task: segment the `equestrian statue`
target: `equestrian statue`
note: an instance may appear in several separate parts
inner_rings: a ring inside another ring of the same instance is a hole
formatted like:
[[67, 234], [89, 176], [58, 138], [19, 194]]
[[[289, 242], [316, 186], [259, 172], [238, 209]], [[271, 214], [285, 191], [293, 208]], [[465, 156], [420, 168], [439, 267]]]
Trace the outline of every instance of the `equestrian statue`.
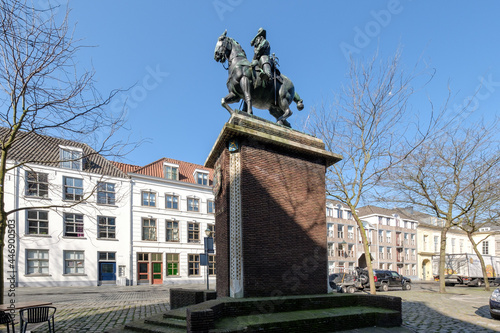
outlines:
[[228, 105], [243, 100], [243, 111], [253, 115], [252, 107], [269, 110], [270, 114], [276, 118], [278, 124], [291, 127], [287, 120], [292, 114], [290, 107], [292, 101], [296, 102], [299, 111], [304, 108], [303, 101], [295, 91], [293, 83], [277, 69], [278, 63], [274, 54], [270, 55], [270, 46], [266, 38], [266, 31], [260, 28], [257, 34], [251, 42], [251, 46], [254, 46], [254, 56], [252, 62], [248, 60], [245, 52], [237, 41], [227, 36], [227, 30], [219, 37], [215, 48], [214, 59], [222, 63], [228, 60], [228, 75], [227, 86], [229, 94], [222, 99], [221, 105], [231, 113], [235, 111]]

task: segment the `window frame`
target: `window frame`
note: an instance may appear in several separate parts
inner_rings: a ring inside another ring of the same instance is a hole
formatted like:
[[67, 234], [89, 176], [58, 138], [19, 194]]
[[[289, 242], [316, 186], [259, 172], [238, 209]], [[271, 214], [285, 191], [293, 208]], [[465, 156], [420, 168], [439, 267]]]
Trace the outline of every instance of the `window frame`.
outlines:
[[[180, 275], [180, 258], [179, 253], [166, 253], [166, 273], [165, 271], [166, 277], [179, 277]], [[169, 271], [174, 271], [174, 270], [178, 273], [176, 274], [169, 274]], [[170, 264], [171, 265], [173, 266], [171, 268]]]
[[[168, 209], [175, 210], [179, 210], [180, 195], [167, 193], [166, 192], [165, 196], [165, 208]], [[169, 203], [169, 198], [171, 198], [171, 206], [173, 207], [168, 207]], [[175, 206], [177, 207], [174, 207]]]
[[[85, 272], [85, 251], [81, 250], [63, 250], [64, 270], [64, 275], [86, 275]], [[70, 253], [76, 254], [80, 254], [80, 252], [83, 256], [83, 259], [77, 259], [67, 258], [67, 254], [71, 254]], [[79, 268], [82, 268], [84, 272], [77, 272], [76, 269], [80, 267], [78, 267], [78, 261], [82, 261], [82, 266]], [[66, 264], [69, 262], [74, 262], [75, 266], [71, 267]], [[75, 272], [69, 272], [67, 268], [72, 269], [70, 268], [75, 268]]]
[[[97, 193], [96, 200], [97, 204], [104, 205], [115, 205], [116, 203], [116, 196], [115, 185], [114, 183], [106, 182], [98, 182], [97, 185]], [[101, 202], [100, 198], [101, 198], [100, 194], [104, 194], [105, 202]], [[112, 190], [109, 190], [108, 187], [110, 185], [112, 186]], [[105, 187], [102, 191], [102, 187], [103, 183]]]
[[215, 201], [213, 200], [207, 200], [207, 214], [215, 214]]
[[[49, 211], [33, 209], [34, 210], [27, 210], [26, 213], [26, 229], [25, 231], [27, 236], [48, 236], [49, 234]], [[32, 227], [30, 226], [30, 222], [36, 222], [37, 226], [36, 227], [37, 232], [35, 233], [31, 233], [30, 230]], [[45, 213], [47, 218], [43, 221], [40, 217], [40, 213]], [[34, 213], [33, 212], [37, 215], [35, 219], [31, 218], [30, 217], [30, 213]], [[39, 223], [43, 223], [44, 222], [48, 225], [45, 227], [41, 227]], [[47, 233], [40, 233], [40, 229], [43, 229], [41, 228], [46, 229]]]
[[[76, 202], [83, 201], [84, 197], [84, 181], [82, 178], [78, 178], [66, 176], [63, 176], [63, 200], [65, 201], [69, 201]], [[81, 187], [77, 185], [75, 185], [75, 181], [81, 181]], [[67, 184], [67, 180], [71, 180], [73, 184]], [[79, 192], [76, 190], [81, 190], [81, 194], [76, 193]], [[74, 198], [68, 198], [68, 196], [72, 196]], [[71, 192], [68, 190], [70, 190], [74, 193], [69, 193]]]
[[201, 276], [200, 261], [200, 255], [198, 254], [188, 254], [188, 276]]
[[[83, 149], [76, 147], [64, 147], [60, 146], [60, 167], [66, 169], [82, 171], [83, 169]], [[65, 155], [65, 153], [69, 153], [70, 157], [68, 159]], [[75, 157], [75, 154], [80, 155]]]
[[196, 169], [194, 173], [195, 183], [199, 185], [205, 186], [209, 186], [210, 181], [209, 180], [209, 172], [205, 170]]
[[164, 178], [170, 180], [174, 180], [178, 181], [179, 179], [179, 165], [173, 164], [169, 164], [165, 163], [163, 168], [164, 174]]
[[[165, 241], [168, 242], [174, 242], [179, 243], [180, 241], [180, 232], [179, 221], [174, 219], [167, 219], [165, 224], [166, 231], [165, 236]], [[173, 238], [175, 238], [175, 234], [177, 237], [177, 239], [170, 239], [169, 241], [169, 234], [171, 234]], [[170, 223], [171, 227], [168, 227]], [[177, 236], [175, 231], [175, 230], [177, 231]], [[174, 224], [176, 225], [174, 228]]]
[[[142, 190], [141, 193], [141, 206], [146, 207], [156, 207], [156, 192], [148, 190]], [[151, 201], [151, 195], [153, 195], [153, 201]], [[147, 198], [145, 198], [145, 195], [147, 195]], [[147, 202], [147, 204], [144, 203]]]
[[[158, 240], [157, 223], [156, 224], [157, 219], [153, 218], [142, 218], [141, 221], [141, 240], [144, 241], [156, 241]], [[154, 230], [154, 239], [147, 239], [145, 238], [146, 234], [145, 232], [145, 228], [149, 229], [148, 230], [148, 235], [151, 235], [151, 230]], [[145, 226], [145, 221], [149, 221], [149, 225]], [[151, 225], [151, 221], [154, 221], [154, 225]]]
[[[200, 223], [192, 221], [190, 222], [188, 222], [188, 243], [199, 243], [200, 241]], [[192, 226], [196, 226], [196, 228], [191, 228]]]
[[[97, 215], [97, 238], [100, 239], [116, 239], [116, 217], [108, 216], [103, 216], [99, 215], [98, 217]], [[114, 237], [109, 237], [110, 231], [108, 229], [113, 228]], [[105, 227], [105, 233], [106, 237], [101, 237], [101, 233], [104, 231], [100, 229]], [[101, 223], [101, 219], [105, 219], [105, 223]], [[110, 219], [113, 219], [113, 224], [109, 223]]]
[[[79, 238], [85, 238], [84, 221], [84, 216], [83, 214], [71, 213], [64, 213], [63, 216], [63, 233], [64, 237]], [[69, 232], [68, 229], [69, 226], [73, 226], [73, 231]], [[80, 232], [79, 234], [78, 228], [80, 227], [81, 229], [81, 236], [79, 236]], [[73, 218], [71, 221], [69, 218], [71, 215]], [[76, 236], [74, 235], [70, 235], [72, 234], [76, 234]]]
[[209, 254], [208, 257], [208, 267], [207, 265], [208, 271], [208, 275], [211, 276], [216, 276], [216, 258], [215, 254]]
[[[49, 264], [50, 255], [48, 249], [26, 249], [26, 275], [33, 276], [46, 276], [50, 275]], [[41, 258], [39, 256], [40, 252], [43, 252], [47, 254], [47, 259]], [[36, 252], [38, 257], [34, 258], [30, 258], [30, 252]], [[37, 262], [37, 266], [30, 267], [30, 262]], [[30, 272], [30, 268], [33, 268], [37, 270], [37, 272]], [[45, 267], [40, 263], [45, 262], [47, 263], [46, 267]], [[45, 273], [40, 270], [46, 268], [47, 272]]]
[[[187, 211], [190, 212], [200, 212], [200, 199], [198, 198], [192, 197], [188, 197], [187, 200]], [[197, 203], [194, 205], [192, 204]]]
[[[49, 198], [49, 188], [48, 173], [38, 172], [30, 170], [26, 170], [25, 175], [25, 196], [29, 197], [44, 198]], [[36, 179], [30, 181], [30, 175], [34, 175]], [[47, 180], [40, 180], [40, 176], [45, 176]], [[46, 189], [41, 189], [40, 186], [46, 186]], [[47, 192], [45, 194], [41, 194], [40, 195], [41, 191]], [[35, 190], [33, 191], [33, 186], [34, 184]], [[30, 192], [36, 192], [36, 194], [33, 194]]]
[[485, 255], [489, 255], [489, 241], [486, 241], [486, 240], [482, 242], [482, 254]]

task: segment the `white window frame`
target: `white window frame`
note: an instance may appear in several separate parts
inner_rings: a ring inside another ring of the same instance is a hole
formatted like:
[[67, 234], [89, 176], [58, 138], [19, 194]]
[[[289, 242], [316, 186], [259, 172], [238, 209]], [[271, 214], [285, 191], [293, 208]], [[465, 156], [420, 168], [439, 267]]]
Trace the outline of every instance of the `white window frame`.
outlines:
[[[60, 167], [67, 169], [77, 170], [81, 171], [83, 167], [83, 150], [82, 148], [67, 146], [59, 146], [60, 152]], [[67, 153], [72, 156], [65, 156], [66, 152]], [[79, 156], [75, 156], [75, 154], [78, 155]]]
[[[97, 187], [97, 204], [110, 205], [115, 205], [116, 201], [116, 196], [115, 185], [114, 183], [106, 182], [98, 182]], [[105, 198], [104, 202], [101, 202], [100, 198]], [[100, 197], [100, 194], [104, 195]]]
[[[26, 275], [49, 275], [49, 249], [26, 249]], [[47, 258], [40, 258], [40, 253], [47, 253]], [[36, 253], [36, 257], [30, 258], [30, 253]], [[37, 264], [30, 267], [30, 266], [30, 262], [34, 262]], [[46, 262], [46, 266], [42, 265], [44, 264], [41, 264]], [[34, 270], [30, 273], [30, 268]], [[42, 271], [46, 268], [46, 272]]]
[[[187, 211], [192, 212], [200, 212], [200, 199], [195, 197], [188, 197], [187, 200]], [[197, 202], [196, 203], [196, 204], [193, 203]], [[197, 209], [194, 209], [195, 208]]]
[[207, 200], [207, 213], [210, 214], [214, 214], [215, 212], [215, 204], [214, 200]]
[[[64, 270], [64, 275], [85, 275], [85, 251], [73, 250], [63, 250]], [[83, 259], [68, 258], [68, 254], [81, 254], [83, 257]], [[82, 268], [82, 271], [78, 272], [77, 270], [78, 268]], [[69, 271], [73, 268], [76, 270], [73, 272]], [[74, 265], [68, 265], [71, 261]], [[79, 266], [80, 263], [80, 267]]]
[[[63, 232], [64, 237], [80, 238], [84, 238], [85, 236], [84, 223], [84, 218], [83, 214], [69, 213], [64, 213], [63, 216], [64, 224], [64, 228]], [[79, 232], [77, 231], [78, 227], [81, 227], [81, 236], [78, 236]], [[68, 231], [68, 227], [72, 227], [72, 231]], [[70, 219], [70, 216], [72, 216], [72, 219]], [[76, 235], [71, 235], [71, 234], [75, 234]]]
[[[26, 235], [30, 236], [37, 235], [44, 235], [48, 236], [49, 234], [49, 212], [47, 211], [41, 210], [37, 210], [33, 209], [35, 210], [27, 210], [26, 213]], [[35, 233], [30, 233], [30, 229], [35, 227], [30, 227], [30, 222], [36, 222], [36, 228], [37, 232]], [[40, 217], [40, 213], [46, 213], [47, 217], [45, 220]], [[30, 217], [30, 213], [32, 213], [35, 212], [36, 214], [36, 218]], [[41, 227], [40, 224], [45, 222], [46, 224], [47, 222], [47, 227]], [[41, 228], [42, 229], [46, 229], [47, 233], [40, 233]]]
[[[164, 178], [170, 180], [174, 180], [178, 181], [179, 179], [179, 165], [170, 163], [164, 163], [163, 168], [164, 174]], [[175, 173], [174, 171], [175, 169]]]
[[[209, 172], [205, 170], [197, 169], [196, 169], [193, 174], [195, 181], [195, 183], [199, 185], [208, 186], [209, 184]], [[201, 183], [200, 184], [200, 179], [201, 179]]]
[[[26, 180], [25, 185], [25, 196], [29, 197], [48, 198], [49, 188], [48, 173], [37, 172], [30, 170], [26, 170], [25, 175]], [[41, 175], [46, 177], [46, 181], [40, 179]], [[36, 179], [30, 179], [30, 174], [35, 176]], [[30, 186], [31, 183], [34, 186]], [[34, 195], [33, 192], [37, 192]]]
[[[156, 197], [157, 193], [153, 191], [149, 190], [142, 190], [140, 199], [141, 201], [141, 206], [146, 207], [156, 207], [157, 198]], [[147, 203], [149, 204], [145, 204], [144, 195], [147, 194]], [[150, 199], [153, 198], [153, 200]]]
[[[142, 218], [141, 221], [141, 240], [144, 241], [157, 241], [158, 239], [158, 230], [157, 219], [147, 217], [149, 218]], [[151, 230], [155, 231], [154, 232], [154, 239], [147, 239], [144, 237], [148, 236], [148, 238], [151, 234]], [[148, 233], [146, 236], [145, 232], [145, 228], [148, 228]], [[145, 226], [145, 221], [149, 221], [149, 225]], [[151, 225], [151, 221], [154, 221], [154, 225]]]
[[[97, 237], [100, 239], [116, 239], [116, 219], [115, 217], [105, 216], [98, 216], [97, 219], [98, 230]], [[105, 233], [106, 237], [101, 237], [101, 232]], [[109, 237], [110, 232], [114, 234], [114, 237]], [[110, 219], [113, 219], [114, 224], [110, 224]], [[112, 232], [110, 230], [111, 228], [114, 229]], [[101, 219], [103, 222], [105, 223], [101, 223]]]
[[[180, 228], [179, 221], [174, 219], [167, 219], [165, 225], [166, 230], [165, 237], [165, 241], [168, 242], [176, 242], [176, 243], [180, 242]], [[172, 239], [168, 239], [169, 232], [167, 231], [172, 230], [172, 235], [173, 241]], [[169, 228], [169, 224], [173, 225], [171, 226], [173, 227]], [[174, 227], [174, 224], [176, 224], [176, 227]], [[175, 240], [175, 236], [177, 236], [176, 238]]]
[[[84, 184], [83, 186], [84, 180], [80, 178], [79, 178], [64, 176], [63, 177], [63, 200], [66, 201], [82, 201], [84, 197]], [[81, 181], [81, 187], [76, 185], [75, 184], [75, 180], [77, 180]], [[72, 180], [72, 184], [66, 184], [66, 180]], [[68, 195], [72, 196], [72, 198], [68, 198]], [[80, 194], [78, 190], [82, 190]]]

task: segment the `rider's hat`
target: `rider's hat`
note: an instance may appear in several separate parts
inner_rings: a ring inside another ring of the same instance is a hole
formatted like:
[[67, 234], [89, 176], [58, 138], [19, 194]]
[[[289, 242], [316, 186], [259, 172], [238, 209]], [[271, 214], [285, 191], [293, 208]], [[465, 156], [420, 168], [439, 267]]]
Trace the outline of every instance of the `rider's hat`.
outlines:
[[266, 38], [266, 30], [261, 27], [262, 28], [259, 28], [258, 32], [254, 38], [253, 38], [251, 42], [251, 46], [253, 46], [255, 43], [257, 38], [261, 36], [264, 38]]

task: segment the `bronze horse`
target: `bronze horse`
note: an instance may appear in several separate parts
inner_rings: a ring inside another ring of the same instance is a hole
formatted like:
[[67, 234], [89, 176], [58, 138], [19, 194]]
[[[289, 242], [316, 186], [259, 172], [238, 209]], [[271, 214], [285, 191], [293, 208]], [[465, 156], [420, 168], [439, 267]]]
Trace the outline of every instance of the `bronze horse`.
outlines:
[[259, 86], [255, 88], [253, 83], [256, 77], [255, 70], [251, 65], [247, 58], [245, 53], [240, 44], [233, 39], [226, 36], [227, 30], [218, 38], [213, 58], [218, 62], [224, 63], [227, 59], [228, 63], [228, 75], [227, 86], [229, 94], [222, 99], [221, 105], [231, 113], [234, 112], [228, 104], [236, 103], [243, 99], [244, 101], [243, 111], [253, 115], [252, 106], [262, 109], [268, 109], [270, 114], [276, 118], [278, 124], [291, 127], [289, 122], [286, 119], [292, 115], [290, 105], [294, 100], [297, 104], [297, 109], [300, 110], [304, 109], [303, 102], [295, 91], [292, 81], [285, 76], [281, 75], [283, 83], [275, 79], [276, 85], [270, 83], [265, 87]]

